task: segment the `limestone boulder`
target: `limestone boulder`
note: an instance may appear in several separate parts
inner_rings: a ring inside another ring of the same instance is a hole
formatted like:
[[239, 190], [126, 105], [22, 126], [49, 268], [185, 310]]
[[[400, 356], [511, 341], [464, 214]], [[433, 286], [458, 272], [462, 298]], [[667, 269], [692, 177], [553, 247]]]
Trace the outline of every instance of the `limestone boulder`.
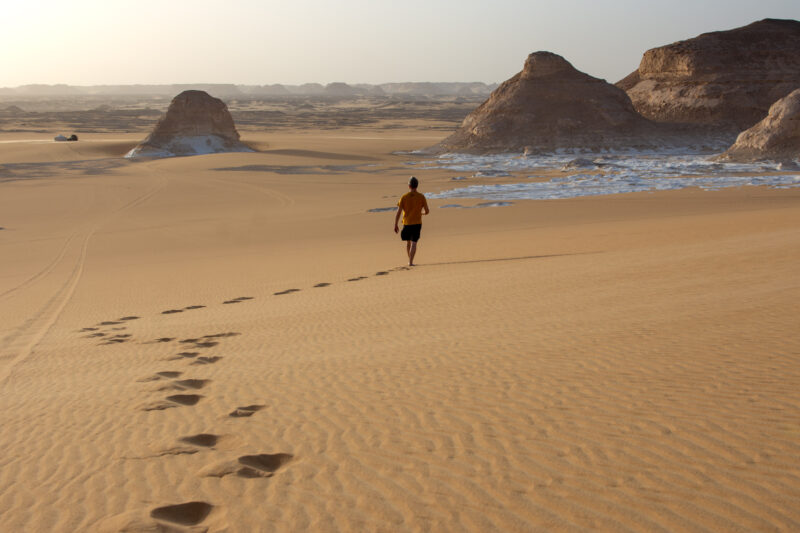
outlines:
[[724, 160], [742, 162], [765, 160], [773, 160], [789, 162], [800, 158], [800, 87], [785, 97], [774, 103], [770, 108], [767, 116], [755, 125], [739, 134], [736, 141], [720, 158]]
[[149, 136], [126, 156], [130, 158], [183, 156], [225, 152], [253, 151], [241, 142], [232, 117], [225, 103], [203, 91], [187, 90], [176, 96]]

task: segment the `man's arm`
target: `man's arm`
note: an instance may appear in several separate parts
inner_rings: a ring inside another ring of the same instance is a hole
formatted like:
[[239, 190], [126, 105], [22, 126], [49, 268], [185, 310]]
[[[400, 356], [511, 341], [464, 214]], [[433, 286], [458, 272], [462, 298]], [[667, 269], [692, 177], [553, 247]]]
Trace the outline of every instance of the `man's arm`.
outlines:
[[428, 207], [427, 201], [428, 200], [424, 199], [423, 209], [424, 209], [423, 213], [424, 215], [428, 215], [430, 212], [429, 208]]
[[399, 232], [399, 229], [398, 225], [402, 209], [401, 207], [398, 207], [396, 212], [394, 224], [394, 232], [397, 233]]

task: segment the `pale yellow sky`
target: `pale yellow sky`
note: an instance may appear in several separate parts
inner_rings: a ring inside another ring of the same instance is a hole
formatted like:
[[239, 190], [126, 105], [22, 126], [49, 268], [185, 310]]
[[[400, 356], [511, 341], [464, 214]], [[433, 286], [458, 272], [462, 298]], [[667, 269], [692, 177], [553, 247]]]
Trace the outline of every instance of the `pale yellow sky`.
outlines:
[[0, 88], [33, 83], [65, 83], [73, 85], [155, 83], [224, 83], [253, 84], [321, 82], [379, 83], [405, 81], [502, 81], [520, 70], [527, 53], [544, 49], [563, 55], [579, 69], [613, 83], [636, 68], [644, 50], [694, 36], [702, 32], [729, 29], [768, 17], [800, 19], [800, 0], [735, 1], [731, 0], [560, 0], [427, 1], [347, 0], [334, 1], [316, 0], [214, 0], [139, 0], [134, 2], [111, 0], [13, 0], [3, 3], [0, 36]]

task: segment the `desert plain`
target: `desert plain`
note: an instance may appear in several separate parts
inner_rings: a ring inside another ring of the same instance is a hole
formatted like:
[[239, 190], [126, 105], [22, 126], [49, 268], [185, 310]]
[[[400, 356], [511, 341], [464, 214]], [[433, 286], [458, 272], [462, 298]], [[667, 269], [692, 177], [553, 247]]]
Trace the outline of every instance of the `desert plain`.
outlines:
[[[121, 157], [144, 137], [158, 115], [132, 122], [95, 113], [93, 126], [75, 143], [52, 143], [53, 135], [74, 125], [57, 114], [0, 134], [0, 531], [792, 531], [800, 530], [800, 188], [738, 187], [710, 191], [696, 188], [550, 200], [518, 200], [508, 206], [477, 209], [441, 208], [452, 200], [431, 198], [415, 267], [408, 269], [391, 211], [413, 173], [425, 195], [452, 188], [455, 171], [416, 165], [412, 151], [438, 143], [475, 103], [410, 104], [372, 113], [333, 107], [314, 120], [278, 122], [268, 109], [248, 122], [237, 116], [241, 139], [258, 151], [137, 161]], [[475, 177], [470, 183], [504, 183], [513, 177]], [[467, 208], [481, 199], [458, 200]]]

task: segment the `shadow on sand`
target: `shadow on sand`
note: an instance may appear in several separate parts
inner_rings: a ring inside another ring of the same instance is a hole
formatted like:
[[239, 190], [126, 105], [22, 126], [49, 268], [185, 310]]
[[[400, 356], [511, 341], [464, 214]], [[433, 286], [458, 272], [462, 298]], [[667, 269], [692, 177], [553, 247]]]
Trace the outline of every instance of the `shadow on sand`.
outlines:
[[374, 169], [367, 169], [361, 168], [367, 165], [332, 165], [310, 166], [296, 166], [256, 164], [233, 167], [227, 167], [215, 168], [212, 170], [227, 172], [235, 171], [256, 172], [267, 172], [290, 175], [295, 174], [302, 174], [306, 175], [315, 174], [337, 174], [355, 172], [374, 172]]
[[294, 149], [274, 149], [272, 150], [262, 150], [261, 153], [299, 157], [313, 158], [333, 160], [371, 161], [375, 161], [375, 159], [371, 157], [352, 154], [337, 153]]
[[127, 160], [120, 158], [106, 158], [104, 159], [68, 161], [25, 163], [17, 163], [5, 164], [0, 170], [0, 183], [31, 179], [72, 176], [82, 176], [105, 175], [115, 169], [128, 164]]
[[517, 261], [549, 258], [582, 255], [587, 255], [604, 253], [599, 251], [592, 252], [582, 252], [559, 254], [536, 255], [502, 258], [477, 259], [473, 260], [455, 261], [431, 263], [421, 263], [414, 266], [435, 266], [479, 263], [496, 262]]

